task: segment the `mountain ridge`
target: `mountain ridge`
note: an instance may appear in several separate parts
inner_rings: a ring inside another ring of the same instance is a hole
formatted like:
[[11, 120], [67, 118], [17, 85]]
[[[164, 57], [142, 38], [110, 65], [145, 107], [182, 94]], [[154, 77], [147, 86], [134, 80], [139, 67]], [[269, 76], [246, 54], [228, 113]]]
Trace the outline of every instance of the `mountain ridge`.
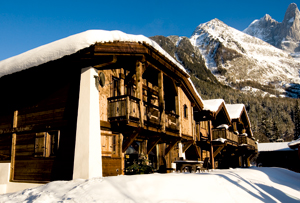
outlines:
[[[271, 84], [277, 87], [276, 90], [281, 96], [285, 96], [285, 92], [291, 84], [300, 84], [299, 71], [300, 63], [296, 61], [284, 51], [275, 47], [260, 39], [246, 34], [238, 30], [227, 25], [223, 22], [217, 19], [214, 19], [208, 22], [200, 24], [193, 33], [190, 39], [192, 44], [199, 49], [206, 63], [207, 68], [224, 84], [235, 87], [237, 83], [241, 83], [251, 81], [264, 85], [269, 85]], [[299, 95], [290, 95], [289, 96], [299, 97]]]
[[[261, 39], [267, 42], [276, 47], [286, 51], [290, 53], [300, 52], [300, 13], [298, 8], [295, 3], [291, 3], [286, 10], [284, 18], [282, 22], [278, 22], [272, 18], [267, 14], [259, 20], [254, 20], [243, 32], [250, 35]], [[266, 19], [265, 16], [269, 16]]]
[[[250, 119], [255, 138], [262, 142], [266, 142], [275, 141], [280, 138], [288, 141], [299, 136], [295, 131], [295, 118], [298, 114], [296, 110], [297, 100], [288, 97], [299, 98], [300, 86], [296, 81], [287, 81], [284, 85], [280, 80], [268, 81], [264, 83], [254, 82], [258, 78], [249, 79], [246, 74], [260, 64], [258, 63], [266, 64], [265, 55], [269, 54], [274, 61], [258, 73], [256, 77], [262, 77], [263, 73], [274, 69], [273, 63], [281, 63], [281, 59], [288, 62], [284, 68], [278, 68], [277, 70], [290, 72], [291, 77], [299, 76], [299, 62], [295, 61], [288, 53], [277, 48], [258, 38], [248, 35], [228, 26], [218, 19], [214, 19], [208, 22], [200, 24], [193, 32], [194, 39], [182, 36], [171, 35], [167, 37], [161, 36], [150, 37], [172, 56], [184, 66], [191, 76], [191, 79], [200, 95], [204, 99], [212, 99], [223, 98], [227, 104], [244, 103]], [[275, 25], [277, 21], [274, 20], [268, 15], [263, 16], [269, 23]], [[257, 55], [261, 54], [260, 58], [256, 59], [251, 54], [256, 47], [258, 51]], [[232, 69], [229, 68], [237, 64], [241, 64], [235, 69], [236, 73], [231, 75]], [[243, 76], [244, 80], [232, 80], [233, 76], [238, 78]], [[215, 31], [222, 28], [224, 32], [217, 32]], [[247, 68], [249, 64], [253, 64], [253, 68]], [[287, 98], [280, 98], [278, 95], [287, 96]], [[212, 33], [208, 30], [216, 30]], [[293, 66], [291, 71], [289, 65]], [[214, 66], [209, 66], [209, 64], [214, 64]], [[226, 80], [226, 76], [231, 76]], [[217, 75], [218, 79], [214, 76]], [[246, 42], [242, 41], [246, 39]]]

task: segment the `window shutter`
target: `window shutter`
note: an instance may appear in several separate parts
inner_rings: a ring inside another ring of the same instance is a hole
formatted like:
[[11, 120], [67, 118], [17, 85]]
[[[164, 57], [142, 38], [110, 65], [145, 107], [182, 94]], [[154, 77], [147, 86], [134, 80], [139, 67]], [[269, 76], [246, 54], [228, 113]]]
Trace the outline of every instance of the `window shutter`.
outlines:
[[35, 142], [35, 157], [42, 157], [44, 156], [45, 144], [45, 134], [44, 132], [42, 133], [36, 133]]

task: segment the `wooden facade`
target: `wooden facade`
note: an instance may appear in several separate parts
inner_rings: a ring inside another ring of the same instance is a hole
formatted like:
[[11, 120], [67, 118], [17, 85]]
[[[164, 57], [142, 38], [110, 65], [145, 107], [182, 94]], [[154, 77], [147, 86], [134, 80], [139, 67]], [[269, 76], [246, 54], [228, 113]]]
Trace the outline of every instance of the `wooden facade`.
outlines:
[[[218, 165], [213, 163], [216, 158], [222, 167], [239, 165], [239, 157], [245, 154], [253, 154], [255, 150], [255, 145], [250, 137], [240, 138], [234, 133], [235, 125], [228, 115], [224, 103], [216, 113], [204, 109], [204, 103], [195, 91], [188, 74], [165, 56], [146, 43], [128, 42], [97, 43], [72, 55], [0, 78], [0, 87], [10, 87], [1, 89], [0, 111], [0, 164], [11, 162], [11, 174], [10, 181], [29, 182], [46, 182], [54, 180], [68, 180], [72, 179], [73, 172], [80, 78], [80, 70], [90, 66], [97, 70], [99, 76], [95, 78], [95, 84], [99, 92], [100, 126], [101, 134], [102, 164], [103, 176], [111, 176], [125, 173], [125, 168], [137, 161], [141, 156], [146, 157], [152, 167], [157, 171], [162, 165], [166, 168], [171, 168], [174, 161], [181, 157], [192, 160], [203, 160], [208, 156], [213, 168]], [[229, 125], [229, 129], [216, 128], [222, 124]], [[219, 138], [225, 138], [226, 142], [213, 141]], [[244, 131], [243, 127], [238, 123], [238, 131]], [[250, 132], [249, 124], [246, 128]]]

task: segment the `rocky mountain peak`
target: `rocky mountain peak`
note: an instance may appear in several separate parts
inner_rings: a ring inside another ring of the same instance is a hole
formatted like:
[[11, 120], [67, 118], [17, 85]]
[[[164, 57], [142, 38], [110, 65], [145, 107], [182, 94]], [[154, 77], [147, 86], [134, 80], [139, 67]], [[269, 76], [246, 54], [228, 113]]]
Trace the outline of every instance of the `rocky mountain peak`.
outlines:
[[269, 21], [273, 20], [271, 16], [269, 14], [265, 14], [265, 15], [262, 19], [265, 21]]
[[291, 23], [291, 21], [294, 22], [294, 20], [298, 17], [299, 19], [299, 10], [296, 4], [295, 3], [291, 3], [288, 7], [285, 14], [284, 18], [283, 23], [289, 23], [287, 22]]
[[259, 20], [253, 21], [244, 31], [244, 33], [248, 34], [261, 39], [265, 41], [278, 48], [282, 49], [291, 53], [299, 52], [300, 50], [299, 41], [300, 43], [300, 14], [297, 4], [293, 3], [288, 6], [284, 18], [284, 20], [280, 23], [275, 20], [271, 18], [271, 16], [267, 14]]

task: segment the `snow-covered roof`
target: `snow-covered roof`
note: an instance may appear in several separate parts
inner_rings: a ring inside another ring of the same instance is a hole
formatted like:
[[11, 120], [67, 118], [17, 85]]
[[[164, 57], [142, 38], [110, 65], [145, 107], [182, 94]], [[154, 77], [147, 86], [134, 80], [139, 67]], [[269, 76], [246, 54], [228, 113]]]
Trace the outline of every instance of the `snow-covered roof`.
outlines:
[[124, 42], [144, 42], [150, 45], [165, 56], [174, 63], [182, 70], [186, 72], [183, 66], [180, 64], [157, 44], [156, 42], [142, 35], [137, 35], [127, 34], [123, 32], [119, 31], [92, 30], [87, 30], [89, 31], [82, 32], [50, 43], [36, 48], [28, 51], [16, 56], [0, 61], [0, 77], [43, 64], [44, 63], [61, 58], [64, 56], [73, 54], [80, 50], [88, 47], [98, 42], [99, 43], [119, 41]]
[[209, 111], [214, 112], [218, 111], [219, 107], [223, 104], [222, 103], [226, 104], [225, 103], [223, 99], [213, 99], [209, 100], [203, 100], [204, 108], [204, 110], [208, 110]]
[[294, 140], [288, 143], [288, 145], [290, 148], [297, 147], [295, 146], [300, 145], [300, 138], [296, 140]]
[[242, 112], [244, 107], [244, 104], [227, 104], [225, 105], [226, 107], [228, 112], [231, 119], [236, 119], [240, 118]]
[[[127, 34], [123, 32], [119, 31], [93, 30], [88, 30], [53, 42], [36, 48], [23, 53], [13, 57], [0, 61], [0, 77], [17, 72], [36, 66], [55, 60], [59, 59], [65, 56], [73, 54], [80, 50], [88, 47], [96, 43], [101, 43], [118, 41], [123, 42], [144, 42], [151, 46], [165, 56], [183, 71], [188, 74], [183, 66], [179, 63], [164, 50], [154, 41], [142, 35], [137, 35]], [[196, 94], [199, 98], [202, 103], [202, 99], [189, 77], [188, 80]]]
[[289, 148], [288, 143], [290, 142], [276, 142], [274, 143], [258, 143], [258, 152], [275, 151], [293, 151], [293, 150]]
[[[239, 119], [242, 114], [242, 113], [245, 108], [245, 105], [243, 104], [227, 104], [225, 105], [231, 120], [234, 119]], [[253, 133], [252, 133], [250, 120], [248, 114], [245, 109], [245, 113], [247, 119], [249, 123], [250, 131], [250, 135], [253, 136]]]

